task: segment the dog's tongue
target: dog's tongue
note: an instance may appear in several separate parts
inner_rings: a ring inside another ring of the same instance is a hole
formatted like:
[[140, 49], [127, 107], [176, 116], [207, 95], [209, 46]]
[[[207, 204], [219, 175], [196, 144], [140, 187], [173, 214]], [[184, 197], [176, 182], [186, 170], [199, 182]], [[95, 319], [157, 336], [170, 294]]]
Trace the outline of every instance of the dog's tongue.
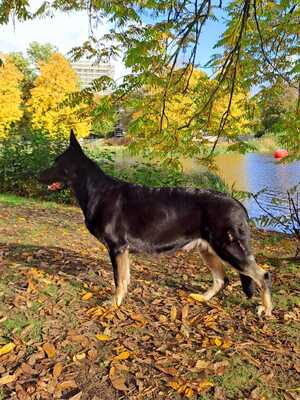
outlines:
[[62, 188], [62, 186], [60, 182], [54, 182], [50, 185], [48, 185], [48, 189], [52, 191], [58, 190]]

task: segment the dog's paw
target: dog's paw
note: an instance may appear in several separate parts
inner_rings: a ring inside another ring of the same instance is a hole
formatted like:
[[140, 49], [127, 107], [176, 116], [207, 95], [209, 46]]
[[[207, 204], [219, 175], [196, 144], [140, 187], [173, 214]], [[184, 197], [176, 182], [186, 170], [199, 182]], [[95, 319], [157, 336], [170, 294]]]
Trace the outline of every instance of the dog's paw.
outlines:
[[102, 306], [109, 309], [116, 309], [120, 306], [118, 306], [116, 296], [113, 296], [111, 299], [107, 300], [102, 303]]
[[265, 306], [261, 305], [259, 305], [257, 309], [257, 313], [259, 317], [262, 317], [263, 313], [265, 317], [271, 318], [273, 317], [272, 312], [272, 308], [266, 308]]

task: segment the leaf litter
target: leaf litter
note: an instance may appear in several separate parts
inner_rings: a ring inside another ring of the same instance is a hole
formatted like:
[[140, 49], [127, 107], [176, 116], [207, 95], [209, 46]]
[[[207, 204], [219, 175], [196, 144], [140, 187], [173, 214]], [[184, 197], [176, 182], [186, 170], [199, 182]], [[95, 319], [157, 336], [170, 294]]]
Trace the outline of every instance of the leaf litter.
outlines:
[[283, 235], [256, 232], [253, 243], [259, 262], [271, 269], [274, 274], [275, 319], [267, 321], [258, 318], [255, 313], [255, 298], [252, 302], [245, 299], [234, 274], [230, 274], [231, 281], [224, 293], [209, 302], [203, 302], [201, 294], [212, 280], [197, 252], [160, 257], [132, 256], [132, 282], [126, 302], [118, 309], [112, 309], [104, 304], [113, 294], [113, 282], [110, 264], [105, 248], [91, 237], [83, 226], [81, 214], [76, 208], [59, 206], [54, 209], [37, 204], [16, 207], [1, 204], [0, 218], [0, 399], [60, 399], [86, 400], [143, 399], [298, 399], [300, 392], [299, 376], [300, 366], [300, 318], [299, 299], [300, 281], [299, 264], [288, 261], [274, 262], [278, 257], [278, 239], [288, 255], [292, 248], [292, 240]]

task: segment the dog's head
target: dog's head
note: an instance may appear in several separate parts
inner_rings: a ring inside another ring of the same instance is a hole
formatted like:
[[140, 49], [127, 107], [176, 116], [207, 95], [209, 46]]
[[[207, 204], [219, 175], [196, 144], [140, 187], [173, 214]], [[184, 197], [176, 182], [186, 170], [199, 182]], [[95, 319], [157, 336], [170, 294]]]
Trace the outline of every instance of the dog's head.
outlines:
[[39, 179], [40, 182], [48, 185], [48, 189], [53, 191], [62, 189], [65, 186], [70, 186], [76, 178], [78, 167], [85, 157], [80, 145], [75, 136], [73, 130], [71, 130], [70, 137], [70, 141], [69, 146], [65, 152], [58, 156], [55, 160], [54, 164], [49, 168], [41, 172]]

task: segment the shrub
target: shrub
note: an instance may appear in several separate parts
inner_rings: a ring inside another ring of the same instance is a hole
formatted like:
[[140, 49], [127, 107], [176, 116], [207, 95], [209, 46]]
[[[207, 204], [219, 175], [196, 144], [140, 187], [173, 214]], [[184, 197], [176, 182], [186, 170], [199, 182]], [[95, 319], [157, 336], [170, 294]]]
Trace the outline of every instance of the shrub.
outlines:
[[45, 135], [39, 132], [35, 132], [30, 135], [30, 139], [26, 139], [18, 135], [11, 134], [8, 138], [1, 142], [0, 147], [0, 191], [28, 197], [50, 198], [50, 199], [63, 201], [69, 199], [69, 194], [65, 191], [53, 193], [49, 193], [46, 187], [38, 182], [37, 178], [41, 170], [47, 168], [53, 161], [56, 156], [63, 150], [66, 145], [64, 142], [51, 140]]
[[[53, 141], [46, 136], [40, 133], [33, 133], [29, 140], [16, 135], [11, 136], [0, 144], [0, 191], [28, 197], [34, 197], [68, 203], [73, 203], [74, 199], [69, 190], [64, 190], [56, 192], [49, 192], [46, 187], [38, 182], [37, 177], [42, 170], [50, 166], [57, 155], [63, 152], [67, 145], [65, 142]], [[115, 152], [108, 150], [102, 150], [88, 147], [85, 150], [87, 154], [99, 164], [104, 171], [110, 175], [123, 180], [135, 183], [153, 187], [169, 186], [174, 187], [183, 186], [207, 188], [223, 191], [228, 191], [222, 180], [217, 176], [209, 172], [201, 174], [186, 175], [182, 172], [171, 168], [167, 169], [162, 167], [157, 164], [143, 163], [135, 163], [125, 167], [120, 167], [115, 160]]]

